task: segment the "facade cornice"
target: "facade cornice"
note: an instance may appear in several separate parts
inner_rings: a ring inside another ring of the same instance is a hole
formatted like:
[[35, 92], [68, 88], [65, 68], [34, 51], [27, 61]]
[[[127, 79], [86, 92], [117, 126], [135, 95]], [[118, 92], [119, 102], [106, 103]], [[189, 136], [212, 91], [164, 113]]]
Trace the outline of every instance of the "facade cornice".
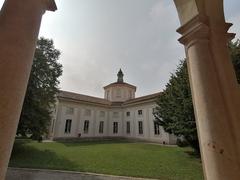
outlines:
[[94, 102], [79, 100], [68, 98], [58, 97], [59, 102], [65, 102], [78, 103], [78, 104], [80, 103], [86, 105], [97, 106], [106, 108], [110, 108], [111, 106], [110, 104], [106, 104]]
[[137, 101], [139, 102], [137, 102], [125, 103], [121, 106], [125, 108], [135, 106], [139, 106], [147, 104], [156, 102], [157, 98], [156, 97], [148, 100]]
[[151, 103], [155, 102], [161, 93], [157, 93], [144, 96], [128, 100], [124, 102], [112, 102], [105, 99], [89, 96], [80, 94], [72, 93], [73, 92], [60, 91], [59, 95], [57, 97], [60, 102], [67, 102], [80, 103], [82, 104], [96, 106], [108, 108], [123, 108], [140, 105]]
[[114, 82], [116, 83], [112, 83], [108, 85], [103, 87], [105, 89], [112, 87], [121, 86], [123, 86], [131, 88], [135, 90], [136, 92], [137, 87], [133, 85], [127, 83], [121, 82]]

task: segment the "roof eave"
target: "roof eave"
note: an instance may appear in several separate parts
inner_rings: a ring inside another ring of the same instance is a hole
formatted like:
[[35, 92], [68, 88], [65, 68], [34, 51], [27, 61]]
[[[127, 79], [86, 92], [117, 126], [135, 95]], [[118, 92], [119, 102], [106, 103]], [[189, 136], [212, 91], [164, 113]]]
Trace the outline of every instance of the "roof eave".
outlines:
[[122, 83], [116, 84], [118, 83], [114, 84], [113, 83], [111, 84], [110, 84], [106, 86], [102, 87], [105, 89], [106, 89], [112, 86], [118, 85], [122, 85], [126, 86], [131, 87], [136, 90], [134, 91], [136, 91], [137, 87], [133, 85], [124, 83]]

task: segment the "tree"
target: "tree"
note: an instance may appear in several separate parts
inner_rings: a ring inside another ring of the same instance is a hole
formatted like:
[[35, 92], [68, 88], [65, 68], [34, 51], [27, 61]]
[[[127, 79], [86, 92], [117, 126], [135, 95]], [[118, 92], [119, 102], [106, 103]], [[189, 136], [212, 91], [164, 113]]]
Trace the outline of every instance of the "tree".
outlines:
[[[174, 135], [183, 137], [193, 149], [199, 154], [199, 146], [196, 126], [193, 106], [191, 93], [188, 76], [187, 65], [186, 60], [182, 60], [177, 68], [176, 73], [172, 74], [166, 88], [163, 92], [159, 97], [157, 101], [157, 106], [156, 110], [154, 114], [157, 122], [162, 126], [166, 132], [176, 134]], [[231, 42], [229, 45], [230, 52], [232, 60], [235, 70], [238, 81], [240, 83], [240, 42], [238, 39], [235, 43]]]
[[56, 94], [58, 91], [59, 77], [62, 73], [62, 65], [57, 62], [60, 55], [60, 51], [54, 48], [54, 44], [52, 40], [40, 38], [37, 42], [36, 50], [34, 56], [32, 68], [29, 80], [26, 94], [20, 118], [17, 134], [22, 136], [31, 135], [32, 139], [36, 139], [40, 140], [43, 135], [47, 133], [51, 118], [52, 110], [54, 106], [56, 99]]
[[236, 75], [238, 82], [239, 84], [240, 82], [240, 40], [235, 41], [237, 42], [230, 42], [229, 44], [229, 48], [231, 57], [234, 67]]
[[190, 87], [188, 78], [187, 65], [186, 61], [184, 59], [177, 68], [175, 74], [172, 74], [166, 88], [163, 92], [159, 97], [157, 101], [157, 107], [154, 115], [158, 123], [163, 127], [165, 131], [171, 134], [173, 133], [177, 136], [183, 136], [186, 141], [199, 153], [199, 147], [196, 127], [193, 107]]

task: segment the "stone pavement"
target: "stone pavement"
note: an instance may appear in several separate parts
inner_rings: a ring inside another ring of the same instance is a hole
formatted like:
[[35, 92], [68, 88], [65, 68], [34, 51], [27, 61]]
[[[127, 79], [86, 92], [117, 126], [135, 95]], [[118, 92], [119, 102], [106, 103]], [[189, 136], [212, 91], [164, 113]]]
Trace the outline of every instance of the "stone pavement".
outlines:
[[100, 174], [91, 173], [75, 172], [69, 171], [49, 170], [32, 169], [22, 168], [8, 168], [7, 177], [6, 175], [6, 180], [155, 180], [153, 179], [136, 178], [132, 177], [117, 176]]

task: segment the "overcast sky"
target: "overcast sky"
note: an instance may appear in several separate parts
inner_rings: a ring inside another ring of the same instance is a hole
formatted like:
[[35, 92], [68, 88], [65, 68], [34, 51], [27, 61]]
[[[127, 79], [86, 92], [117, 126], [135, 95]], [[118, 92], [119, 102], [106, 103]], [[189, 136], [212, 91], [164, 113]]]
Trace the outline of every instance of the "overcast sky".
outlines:
[[[62, 90], [65, 90], [88, 95], [103, 97], [103, 86], [116, 81], [116, 75], [119, 69], [122, 68], [125, 82], [127, 82], [137, 86], [137, 96], [145, 95], [163, 90], [170, 77], [171, 72], [174, 72], [179, 61], [185, 57], [183, 46], [179, 44], [177, 40], [180, 36], [175, 31], [179, 26], [177, 15], [173, 2], [168, 0], [56, 0], [58, 9], [55, 13], [47, 12], [44, 16], [39, 36], [54, 39], [55, 47], [62, 52], [60, 61], [63, 65], [63, 73], [60, 86]], [[237, 37], [240, 37], [240, 0], [225, 0], [225, 9], [227, 22], [235, 23], [231, 31], [237, 33]], [[0, 0], [1, 6], [4, 0]]]

